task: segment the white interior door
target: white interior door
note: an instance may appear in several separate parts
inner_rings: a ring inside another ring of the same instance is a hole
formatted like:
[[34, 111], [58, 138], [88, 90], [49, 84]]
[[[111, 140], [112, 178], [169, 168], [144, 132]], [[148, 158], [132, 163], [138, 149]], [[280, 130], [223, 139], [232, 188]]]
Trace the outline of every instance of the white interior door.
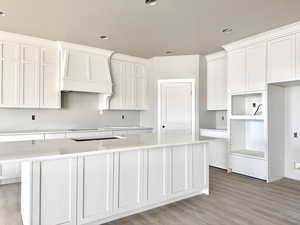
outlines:
[[161, 133], [180, 132], [191, 134], [193, 133], [193, 82], [178, 82], [165, 82], [161, 83], [160, 88], [160, 105], [159, 109], [160, 119], [159, 129]]

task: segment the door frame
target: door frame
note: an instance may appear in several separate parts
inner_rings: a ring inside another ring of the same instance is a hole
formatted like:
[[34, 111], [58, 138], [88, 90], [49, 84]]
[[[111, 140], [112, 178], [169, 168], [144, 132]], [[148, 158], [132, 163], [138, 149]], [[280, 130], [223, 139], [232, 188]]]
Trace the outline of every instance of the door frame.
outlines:
[[190, 83], [192, 87], [192, 135], [194, 136], [196, 133], [196, 109], [196, 96], [195, 79], [161, 79], [157, 81], [158, 92], [157, 111], [157, 132], [160, 133], [161, 133], [161, 124], [162, 120], [161, 113], [161, 105], [162, 101], [161, 90], [162, 85], [166, 83]]

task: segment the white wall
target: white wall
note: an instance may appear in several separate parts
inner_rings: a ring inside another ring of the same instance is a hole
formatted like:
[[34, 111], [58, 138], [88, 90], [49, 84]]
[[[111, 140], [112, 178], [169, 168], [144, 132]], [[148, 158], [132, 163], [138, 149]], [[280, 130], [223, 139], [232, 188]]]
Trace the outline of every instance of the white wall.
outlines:
[[204, 128], [208, 128], [215, 127], [215, 112], [208, 112], [206, 109], [206, 76], [205, 61], [203, 57], [198, 55], [187, 55], [185, 56], [174, 56], [156, 57], [152, 58], [149, 62], [148, 69], [149, 82], [148, 83], [148, 96], [149, 110], [141, 113], [141, 125], [146, 126], [154, 127], [154, 129], [157, 129], [157, 81], [160, 79], [187, 79], [192, 78], [196, 79], [196, 131], [199, 132], [199, 127]]
[[[98, 98], [96, 94], [70, 92], [68, 93], [63, 93], [62, 100], [63, 108], [58, 110], [44, 110], [39, 109], [35, 110], [31, 109], [0, 109], [0, 131], [15, 130], [47, 129], [68, 128], [94, 128], [106, 126], [134, 126], [139, 125], [139, 112], [133, 111], [105, 111], [101, 116], [97, 108], [98, 106]], [[31, 117], [32, 114], [36, 115], [36, 120], [32, 122]], [[124, 115], [126, 119], [122, 120], [122, 115]]]
[[[285, 139], [286, 143], [285, 156], [285, 176], [294, 179], [300, 180], [300, 170], [296, 170], [294, 167], [295, 160], [296, 161], [300, 162], [300, 86], [296, 86], [292, 87], [285, 87], [286, 106], [285, 110], [286, 114], [285, 123], [286, 121], [286, 135]], [[293, 135], [294, 132], [298, 132], [298, 138], [294, 138]]]

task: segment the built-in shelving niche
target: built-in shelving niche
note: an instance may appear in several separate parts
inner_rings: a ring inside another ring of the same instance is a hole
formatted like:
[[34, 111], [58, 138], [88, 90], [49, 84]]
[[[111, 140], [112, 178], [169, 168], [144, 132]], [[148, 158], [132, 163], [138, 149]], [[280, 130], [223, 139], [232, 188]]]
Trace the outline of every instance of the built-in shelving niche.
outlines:
[[253, 119], [262, 120], [264, 115], [263, 114], [263, 93], [250, 93], [248, 94], [243, 94], [231, 95], [231, 119]]
[[230, 153], [236, 155], [252, 158], [262, 159], [266, 159], [266, 149], [265, 126], [265, 122], [262, 120], [230, 120], [231, 132], [231, 144]]

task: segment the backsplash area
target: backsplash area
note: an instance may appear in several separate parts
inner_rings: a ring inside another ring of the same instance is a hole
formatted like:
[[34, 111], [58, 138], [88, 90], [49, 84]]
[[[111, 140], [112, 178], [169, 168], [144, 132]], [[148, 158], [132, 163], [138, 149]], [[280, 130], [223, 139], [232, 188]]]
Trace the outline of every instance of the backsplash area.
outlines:
[[[1, 120], [0, 127], [0, 131], [15, 130], [51, 129], [78, 128], [94, 128], [108, 126], [135, 126], [139, 125], [139, 111], [105, 111], [101, 115], [98, 110], [98, 98], [97, 94], [69, 92], [62, 94], [62, 109], [53, 110], [55, 109], [48, 110], [46, 109], [0, 109], [0, 116]], [[35, 120], [31, 120], [33, 115], [35, 116]], [[123, 115], [125, 119], [121, 119]]]
[[216, 129], [227, 129], [227, 111], [216, 111]]

